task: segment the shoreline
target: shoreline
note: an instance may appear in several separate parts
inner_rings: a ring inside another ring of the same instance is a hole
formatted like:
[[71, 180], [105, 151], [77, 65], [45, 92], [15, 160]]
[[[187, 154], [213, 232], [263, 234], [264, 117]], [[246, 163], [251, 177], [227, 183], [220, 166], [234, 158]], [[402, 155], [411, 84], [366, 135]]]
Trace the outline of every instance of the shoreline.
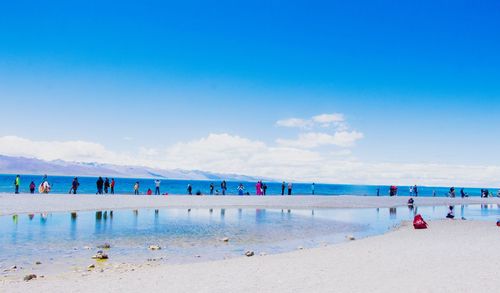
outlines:
[[[104, 210], [154, 208], [250, 208], [273, 209], [306, 209], [341, 208], [389, 208], [407, 206], [408, 196], [391, 197], [385, 196], [381, 197], [371, 196], [351, 196], [347, 195], [339, 196], [214, 196], [198, 196], [176, 195], [160, 196], [134, 195], [94, 195], [88, 194], [70, 195], [50, 194], [46, 195], [8, 194], [0, 194], [0, 216], [5, 215], [36, 213], [93, 211]], [[482, 204], [500, 204], [500, 198], [481, 198], [477, 197], [461, 198], [431, 197], [413, 197], [415, 201], [414, 206], [436, 206]]]
[[300, 250], [279, 254], [175, 265], [169, 264], [160, 264], [152, 266], [141, 266], [136, 268], [96, 270], [84, 275], [79, 273], [49, 276], [28, 282], [20, 281], [1, 281], [0, 288], [8, 292], [24, 292], [31, 290], [57, 292], [67, 292], [68, 288], [73, 292], [95, 292], [96, 288], [106, 286], [107, 292], [171, 291], [178, 292], [217, 292], [228, 290], [243, 292], [399, 292], [498, 292], [495, 280], [499, 278], [500, 251], [496, 248], [500, 246], [499, 229], [492, 222], [452, 220], [437, 220], [429, 222], [429, 230], [414, 230], [407, 221], [399, 227], [384, 234], [322, 247]]

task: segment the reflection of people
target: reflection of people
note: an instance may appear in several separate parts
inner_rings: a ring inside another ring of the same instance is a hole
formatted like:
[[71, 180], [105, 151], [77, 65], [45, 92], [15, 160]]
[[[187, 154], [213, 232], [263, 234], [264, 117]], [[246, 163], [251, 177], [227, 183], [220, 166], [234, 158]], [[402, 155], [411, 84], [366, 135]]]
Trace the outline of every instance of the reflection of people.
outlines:
[[395, 208], [390, 208], [389, 211], [390, 217], [391, 219], [395, 219], [397, 215], [397, 209]]
[[446, 217], [446, 218], [453, 219], [454, 219], [455, 215], [454, 217], [454, 210], [453, 212], [454, 207], [453, 206], [449, 206], [449, 211]]

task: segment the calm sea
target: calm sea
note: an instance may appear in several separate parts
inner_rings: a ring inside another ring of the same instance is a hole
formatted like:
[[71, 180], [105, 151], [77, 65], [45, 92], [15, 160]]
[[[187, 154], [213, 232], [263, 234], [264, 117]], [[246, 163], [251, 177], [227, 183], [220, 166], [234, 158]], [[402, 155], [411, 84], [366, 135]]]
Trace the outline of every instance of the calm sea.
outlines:
[[[377, 195], [377, 188], [381, 197], [389, 194], [389, 186], [330, 184], [315, 184], [314, 190], [316, 195], [323, 195], [327, 196], [344, 195], [372, 196]], [[178, 194], [187, 194], [187, 184], [192, 184], [194, 194], [199, 191], [203, 194], [209, 194], [209, 188], [211, 182], [215, 185], [214, 195], [217, 190], [221, 191], [220, 185], [221, 181], [179, 180], [169, 180], [161, 179], [161, 193]], [[140, 193], [145, 194], [149, 188], [155, 190], [154, 179], [114, 178], [116, 182], [115, 189], [115, 193], [120, 194], [133, 194], [133, 186], [137, 180], [140, 182]], [[52, 193], [64, 194], [69, 192], [73, 178], [68, 176], [48, 176], [49, 181], [52, 186]], [[255, 194], [255, 182], [232, 181], [228, 181], [227, 184], [228, 189], [226, 194], [233, 195], [238, 195], [238, 186], [241, 182], [245, 188], [245, 193]], [[79, 177], [80, 186], [77, 193], [96, 193], [96, 183], [97, 177]], [[447, 196], [450, 187], [432, 187], [418, 186], [419, 196], [432, 196], [435, 191], [436, 196], [442, 197]], [[4, 174], [0, 176], [0, 193], [13, 193], [15, 175]], [[29, 185], [32, 180], [37, 186], [36, 191], [42, 179], [42, 176], [34, 175], [22, 175], [20, 193], [29, 193]], [[293, 183], [293, 195], [308, 195], [312, 194], [311, 183]], [[267, 191], [267, 195], [281, 195], [281, 182], [265, 182], [268, 187]], [[398, 195], [410, 195], [410, 186], [398, 186]], [[480, 196], [481, 192], [479, 188], [465, 188], [465, 192], [472, 196]], [[456, 194], [460, 197], [460, 187], [456, 186]], [[489, 190], [493, 196], [497, 196], [497, 190]]]

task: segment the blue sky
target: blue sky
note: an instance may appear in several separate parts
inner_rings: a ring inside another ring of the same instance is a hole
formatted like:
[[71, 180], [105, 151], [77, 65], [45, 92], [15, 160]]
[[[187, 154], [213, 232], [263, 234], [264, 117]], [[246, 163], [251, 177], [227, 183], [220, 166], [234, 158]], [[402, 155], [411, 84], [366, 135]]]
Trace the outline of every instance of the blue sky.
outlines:
[[[75, 141], [95, 143], [117, 158], [108, 162], [154, 165], [156, 161], [173, 161], [163, 151], [182, 144], [199, 141], [201, 149], [209, 149], [202, 140], [212, 134], [223, 134], [248, 139], [249, 144], [262, 142], [266, 149], [292, 146], [279, 144], [276, 140], [293, 140], [307, 133], [359, 132], [364, 135], [347, 147], [333, 140], [306, 150], [340, 164], [422, 164], [422, 168], [406, 173], [414, 181], [428, 182], [430, 176], [423, 173], [434, 164], [495, 167], [500, 166], [498, 128], [500, 103], [500, 3], [496, 1], [406, 1], [216, 1], [185, 1], [169, 4], [164, 1], [120, 2], [92, 1], [12, 1], [0, 4], [0, 97], [4, 111], [0, 117], [0, 137], [15, 136], [32, 142], [22, 153], [11, 147], [0, 150], [4, 154], [33, 156], [49, 159], [55, 157], [37, 149], [36, 142]], [[315, 115], [342, 113], [347, 127], [280, 127], [276, 121], [292, 118], [311, 120]], [[234, 157], [218, 158], [227, 164], [199, 163], [156, 164], [159, 167], [177, 167], [239, 171], [233, 164], [250, 155], [235, 152]], [[270, 168], [242, 167], [241, 172], [266, 175], [280, 174], [283, 170]], [[104, 156], [90, 154], [69, 154], [61, 159], [99, 160]], [[389, 178], [354, 176], [337, 180], [357, 181], [381, 181]], [[140, 161], [128, 160], [140, 150], [146, 150], [150, 156]], [[299, 179], [312, 178], [291, 171], [288, 176]], [[338, 174], [329, 169], [322, 178], [336, 178]], [[331, 152], [347, 154], [342, 158], [330, 158]], [[492, 185], [495, 174], [483, 180]], [[318, 165], [312, 160], [309, 166], [313, 171]], [[292, 163], [296, 158], [292, 156], [283, 160]], [[189, 153], [175, 153], [179, 156], [195, 156]], [[214, 152], [234, 152], [215, 148]], [[287, 169], [301, 168], [292, 164]], [[471, 174], [460, 173], [464, 179]]]

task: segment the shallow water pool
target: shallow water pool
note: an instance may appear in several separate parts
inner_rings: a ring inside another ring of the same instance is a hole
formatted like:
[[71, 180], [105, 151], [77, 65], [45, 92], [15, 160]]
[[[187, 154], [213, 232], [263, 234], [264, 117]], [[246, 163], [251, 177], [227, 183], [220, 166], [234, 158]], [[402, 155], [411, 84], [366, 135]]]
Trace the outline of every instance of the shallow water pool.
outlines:
[[[449, 207], [420, 207], [416, 208], [400, 207], [401, 208], [359, 209], [326, 209], [304, 210], [246, 209], [158, 209], [122, 210], [72, 213], [28, 214], [0, 217], [0, 269], [5, 278], [28, 271], [51, 273], [85, 269], [87, 265], [95, 262], [90, 258], [100, 249], [96, 247], [108, 242], [112, 248], [105, 251], [110, 257], [106, 264], [140, 264], [153, 261], [157, 263], [184, 263], [229, 258], [243, 255], [246, 250], [252, 250], [258, 255], [262, 253], [269, 254], [291, 251], [300, 247], [307, 248], [346, 241], [346, 235], [352, 235], [357, 238], [384, 233], [400, 224], [403, 220], [412, 220], [415, 213], [420, 213], [427, 219], [443, 219], [448, 211]], [[500, 217], [500, 208], [496, 205], [454, 206], [456, 218], [478, 219], [493, 221]], [[147, 248], [151, 245], [161, 246], [162, 250], [152, 251]], [[14, 265], [23, 269], [9, 270]], [[225, 237], [229, 238], [228, 242], [221, 241]]]

